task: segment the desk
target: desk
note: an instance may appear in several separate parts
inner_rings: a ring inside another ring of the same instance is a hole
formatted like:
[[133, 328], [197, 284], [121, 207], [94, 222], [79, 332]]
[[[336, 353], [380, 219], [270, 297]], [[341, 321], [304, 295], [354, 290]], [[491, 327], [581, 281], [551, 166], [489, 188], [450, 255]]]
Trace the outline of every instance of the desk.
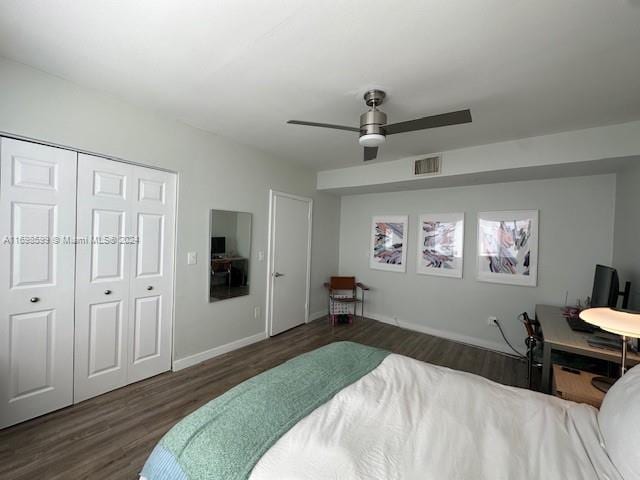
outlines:
[[[543, 305], [536, 305], [536, 319], [539, 323], [542, 335], [544, 339], [542, 380], [541, 389], [548, 394], [551, 390], [551, 372], [552, 368], [551, 359], [552, 351], [561, 351], [609, 361], [620, 364], [622, 352], [595, 347], [588, 344], [588, 338], [594, 334], [572, 331], [562, 314], [562, 307]], [[627, 356], [627, 366], [632, 366], [640, 363], [640, 355], [629, 352]]]
[[227, 256], [229, 257], [212, 258], [211, 261], [213, 263], [222, 263], [228, 261], [234, 262], [235, 261], [245, 261], [249, 260], [245, 257], [233, 256]]
[[[216, 264], [218, 265], [228, 263], [226, 262], [231, 262], [231, 264], [236, 264], [240, 263], [242, 266], [241, 270], [242, 272], [242, 280], [241, 285], [246, 285], [248, 278], [248, 258], [244, 257], [236, 256], [227, 256], [219, 258], [211, 258], [211, 267], [213, 272]], [[231, 282], [230, 278], [229, 280], [230, 284]]]

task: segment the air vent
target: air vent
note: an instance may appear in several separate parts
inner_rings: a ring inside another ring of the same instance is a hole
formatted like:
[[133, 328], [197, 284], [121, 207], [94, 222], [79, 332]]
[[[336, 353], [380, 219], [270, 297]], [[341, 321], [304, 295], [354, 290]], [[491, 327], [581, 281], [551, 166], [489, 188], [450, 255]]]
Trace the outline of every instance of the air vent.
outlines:
[[413, 166], [413, 172], [414, 176], [418, 176], [437, 175], [441, 173], [441, 156], [433, 156], [422, 159], [415, 160]]

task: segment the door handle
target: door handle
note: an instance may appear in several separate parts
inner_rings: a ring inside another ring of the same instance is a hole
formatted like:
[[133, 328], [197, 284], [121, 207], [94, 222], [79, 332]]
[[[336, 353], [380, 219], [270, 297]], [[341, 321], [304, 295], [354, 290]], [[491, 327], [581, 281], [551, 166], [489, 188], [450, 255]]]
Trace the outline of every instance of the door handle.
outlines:
[[146, 290], [147, 289], [149, 291], [153, 290], [154, 287], [152, 286], [147, 286]]
[[110, 295], [112, 292], [112, 291], [107, 289], [107, 290], [104, 291], [105, 296], [106, 295]]
[[284, 274], [277, 272], [276, 272], [272, 275], [276, 278], [284, 276]]
[[31, 297], [30, 300], [31, 303], [36, 303], [40, 300], [39, 297]]

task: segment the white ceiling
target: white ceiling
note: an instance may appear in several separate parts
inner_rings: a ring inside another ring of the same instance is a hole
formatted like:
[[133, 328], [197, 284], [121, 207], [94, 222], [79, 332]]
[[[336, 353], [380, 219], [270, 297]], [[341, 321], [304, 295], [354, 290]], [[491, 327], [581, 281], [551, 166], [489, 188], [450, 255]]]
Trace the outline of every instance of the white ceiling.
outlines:
[[357, 126], [359, 114], [366, 109], [360, 95], [372, 85], [385, 88], [389, 99], [382, 108], [393, 122], [469, 107], [475, 121], [471, 124], [390, 136], [379, 157], [381, 161], [479, 144], [640, 119], [640, 0], [384, 0], [185, 0], [1, 0], [0, 5], [0, 54], [89, 87], [107, 92], [196, 126], [320, 170], [362, 163], [356, 133], [286, 125], [288, 118]]

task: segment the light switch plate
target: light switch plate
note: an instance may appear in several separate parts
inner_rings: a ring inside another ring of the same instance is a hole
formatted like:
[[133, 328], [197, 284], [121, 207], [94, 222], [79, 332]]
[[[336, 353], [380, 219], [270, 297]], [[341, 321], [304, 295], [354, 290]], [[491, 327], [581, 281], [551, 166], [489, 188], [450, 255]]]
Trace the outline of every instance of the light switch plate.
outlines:
[[258, 261], [264, 261], [264, 251], [258, 251]]
[[193, 265], [197, 263], [197, 252], [188, 252], [187, 261], [188, 265]]

